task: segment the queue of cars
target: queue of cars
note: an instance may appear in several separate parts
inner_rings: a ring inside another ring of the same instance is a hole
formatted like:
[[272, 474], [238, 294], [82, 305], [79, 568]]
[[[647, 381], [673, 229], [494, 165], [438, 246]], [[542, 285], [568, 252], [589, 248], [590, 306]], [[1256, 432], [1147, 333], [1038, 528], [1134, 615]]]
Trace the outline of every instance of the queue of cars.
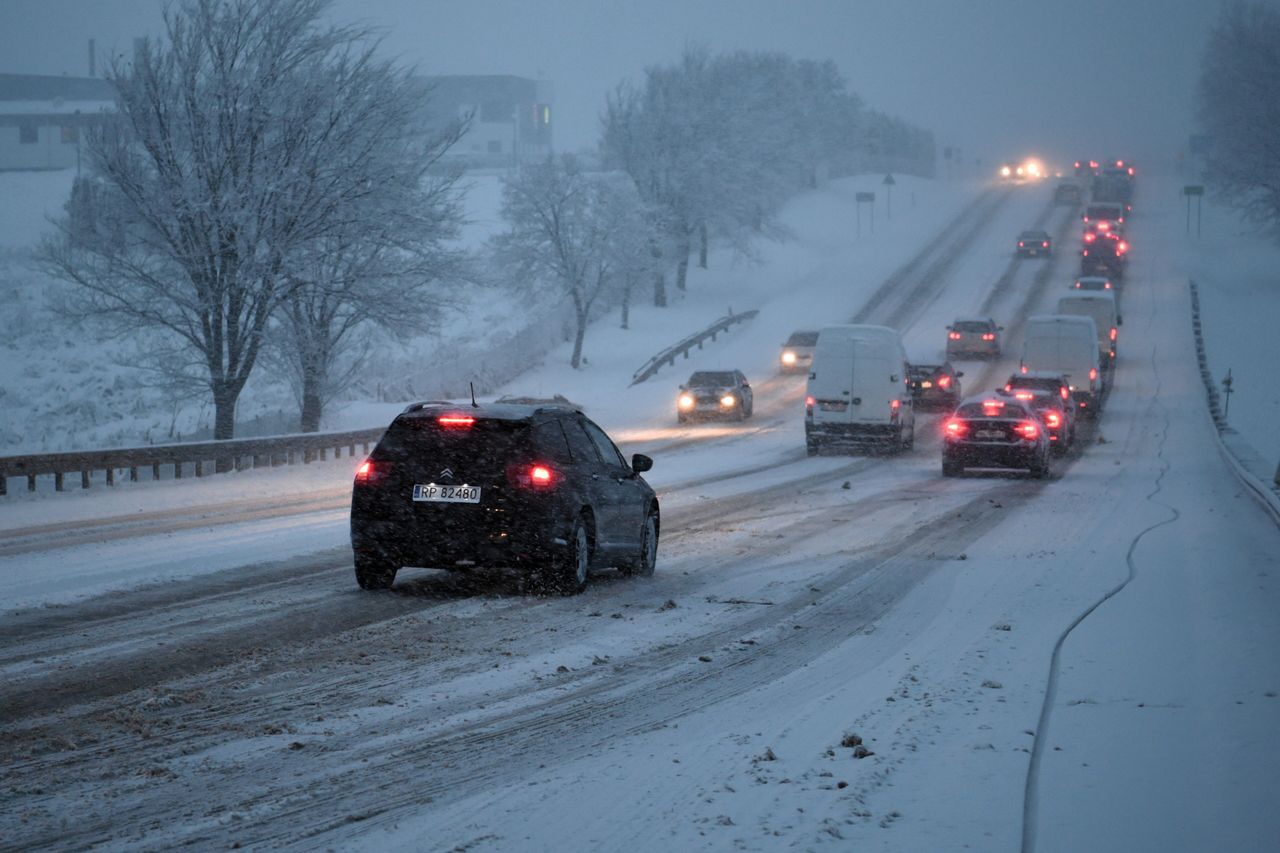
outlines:
[[[583, 591], [592, 568], [617, 567], [625, 574], [646, 576], [654, 572], [660, 525], [659, 499], [642, 476], [654, 463], [642, 453], [626, 459], [606, 433], [566, 399], [459, 404], [437, 401], [412, 404], [397, 417], [356, 473], [349, 521], [356, 579], [363, 589], [388, 589], [403, 565], [426, 565], [461, 571], [480, 564], [521, 568], [547, 591], [569, 595]], [[1034, 477], [1048, 476], [1051, 454], [1064, 454], [1075, 441], [1078, 418], [1098, 412], [1116, 356], [1120, 318], [1118, 303], [1127, 243], [1122, 234], [1131, 209], [1133, 168], [1120, 161], [1108, 168], [1090, 161], [1095, 197], [1085, 211], [1081, 273], [1057, 302], [1056, 313], [1027, 318], [1018, 369], [994, 392], [965, 397], [952, 358], [999, 358], [1004, 328], [991, 317], [959, 317], [947, 329], [945, 362], [908, 363], [900, 332], [880, 325], [837, 325], [795, 332], [781, 348], [779, 372], [807, 375], [803, 430], [809, 456], [826, 448], [907, 450], [914, 445], [917, 409], [942, 409], [942, 474], [950, 478], [972, 467], [1025, 469]], [[746, 420], [754, 413], [754, 391], [742, 370], [696, 370], [679, 389], [675, 403], [677, 423], [698, 419]], [[1052, 238], [1040, 230], [1019, 234], [1017, 255], [1034, 256], [1052, 253]]]

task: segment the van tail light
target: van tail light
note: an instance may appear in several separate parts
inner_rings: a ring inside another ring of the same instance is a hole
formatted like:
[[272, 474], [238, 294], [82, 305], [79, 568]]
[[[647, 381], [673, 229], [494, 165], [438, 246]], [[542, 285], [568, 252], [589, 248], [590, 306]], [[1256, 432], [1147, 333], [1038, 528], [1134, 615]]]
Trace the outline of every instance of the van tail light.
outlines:
[[898, 399], [892, 399], [890, 402], [890, 415], [891, 421], [895, 421], [900, 417], [901, 401]]
[[1039, 429], [1035, 423], [1030, 421], [1025, 421], [1018, 424], [1015, 430], [1023, 438], [1032, 440], [1038, 437], [1039, 433]]
[[509, 481], [515, 486], [526, 489], [543, 490], [554, 487], [559, 481], [559, 474], [551, 466], [541, 463], [508, 465], [507, 473]]
[[938, 378], [937, 383], [938, 387], [945, 389], [949, 388], [951, 381], [951, 375], [943, 375]]
[[811, 395], [805, 397], [805, 413], [807, 418], [812, 418], [814, 413], [814, 409], [816, 402], [815, 397]]
[[944, 428], [945, 435], [949, 437], [961, 437], [967, 433], [967, 425], [963, 420], [953, 418], [947, 421]]
[[1117, 327], [1111, 327], [1110, 332], [1110, 339], [1113, 343], [1117, 340], [1118, 332]]
[[953, 331], [948, 334], [948, 338], [951, 340], [960, 340], [962, 337], [961, 333]]

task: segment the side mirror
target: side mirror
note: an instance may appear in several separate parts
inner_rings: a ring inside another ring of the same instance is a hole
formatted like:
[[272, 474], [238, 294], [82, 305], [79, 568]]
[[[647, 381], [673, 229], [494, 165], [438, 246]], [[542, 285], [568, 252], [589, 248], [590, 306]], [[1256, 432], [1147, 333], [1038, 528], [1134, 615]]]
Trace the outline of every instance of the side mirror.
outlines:
[[946, 325], [946, 330], [950, 331], [954, 330], [954, 327], [952, 325], [948, 325], [947, 327]]
[[964, 376], [965, 375], [963, 371], [958, 371], [954, 373], [955, 378], [960, 378]]
[[633, 455], [631, 463], [632, 469], [634, 473], [639, 474], [643, 473], [651, 469], [653, 465], [653, 460], [646, 455], [637, 453]]

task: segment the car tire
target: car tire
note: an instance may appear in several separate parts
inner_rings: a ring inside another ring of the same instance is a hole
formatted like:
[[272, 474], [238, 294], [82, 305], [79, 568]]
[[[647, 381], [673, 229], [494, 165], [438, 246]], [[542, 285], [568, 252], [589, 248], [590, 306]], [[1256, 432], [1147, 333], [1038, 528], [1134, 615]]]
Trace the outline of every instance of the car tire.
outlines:
[[389, 589], [393, 583], [399, 567], [380, 555], [356, 553], [354, 557], [354, 569], [357, 582], [362, 590], [382, 590]]
[[819, 442], [815, 440], [806, 438], [806, 451], [808, 456], [815, 456], [819, 454], [820, 448]]
[[901, 452], [910, 451], [914, 446], [914, 424], [912, 424], [910, 431], [905, 439], [900, 437], [898, 450]]
[[570, 537], [567, 551], [554, 562], [550, 586], [553, 592], [566, 596], [578, 595], [586, 588], [590, 559], [590, 539], [585, 520], [580, 516], [575, 522]]
[[1045, 479], [1048, 475], [1050, 469], [1048, 455], [1047, 454], [1034, 460], [1030, 470], [1031, 476], [1037, 479]]
[[646, 514], [643, 526], [639, 554], [634, 562], [623, 568], [623, 573], [628, 576], [651, 577], [655, 571], [659, 528], [657, 514], [650, 509]]
[[963, 474], [964, 467], [961, 463], [955, 460], [951, 459], [944, 455], [942, 461], [942, 473], [944, 477], [954, 477]]

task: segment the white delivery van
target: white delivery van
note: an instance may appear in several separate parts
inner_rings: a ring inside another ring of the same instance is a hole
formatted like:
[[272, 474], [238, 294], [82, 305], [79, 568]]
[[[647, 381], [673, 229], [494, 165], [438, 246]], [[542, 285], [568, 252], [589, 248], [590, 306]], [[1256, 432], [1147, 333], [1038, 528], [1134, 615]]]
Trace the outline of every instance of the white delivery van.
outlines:
[[1025, 329], [1023, 350], [1020, 367], [1022, 371], [1047, 371], [1066, 375], [1073, 399], [1079, 410], [1086, 414], [1094, 413], [1100, 403], [1102, 386], [1098, 368], [1099, 358], [1097, 327], [1092, 317], [1056, 314], [1052, 315], [1034, 315], [1028, 318]]
[[914, 439], [914, 411], [908, 383], [907, 362], [900, 332], [887, 327], [870, 325], [842, 325], [823, 328], [818, 335], [807, 386], [805, 425], [807, 451], [814, 456], [823, 445], [880, 445], [900, 450], [912, 447]]
[[1095, 321], [1101, 363], [1104, 368], [1109, 369], [1114, 365], [1118, 335], [1118, 327], [1121, 322], [1113, 291], [1096, 291], [1080, 292], [1058, 299], [1057, 314], [1091, 317]]

